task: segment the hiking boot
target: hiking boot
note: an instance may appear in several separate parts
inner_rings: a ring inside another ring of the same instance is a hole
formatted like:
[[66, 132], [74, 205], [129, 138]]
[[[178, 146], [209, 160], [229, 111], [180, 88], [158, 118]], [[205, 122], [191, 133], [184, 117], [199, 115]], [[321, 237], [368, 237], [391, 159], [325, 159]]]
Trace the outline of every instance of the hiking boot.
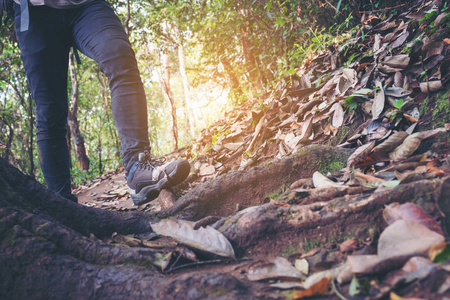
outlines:
[[141, 205], [156, 199], [162, 189], [174, 186], [185, 180], [189, 174], [190, 170], [190, 166], [189, 162], [183, 159], [178, 160], [164, 164], [164, 159], [155, 158], [147, 151], [138, 154], [138, 161], [133, 164], [127, 177], [127, 181], [131, 197], [135, 205]]

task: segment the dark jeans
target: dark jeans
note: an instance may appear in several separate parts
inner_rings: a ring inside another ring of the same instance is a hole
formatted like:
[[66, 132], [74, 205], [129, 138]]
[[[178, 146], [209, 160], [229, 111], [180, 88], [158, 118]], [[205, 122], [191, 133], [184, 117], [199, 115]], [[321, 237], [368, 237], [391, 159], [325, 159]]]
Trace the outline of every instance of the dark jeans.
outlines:
[[20, 32], [20, 7], [15, 3], [15, 25], [22, 58], [28, 81], [36, 108], [37, 143], [41, 168], [48, 187], [66, 197], [71, 197], [70, 180], [70, 156], [65, 136], [68, 111], [68, 60], [70, 47], [75, 47], [98, 63], [101, 71], [105, 73], [109, 80], [112, 101], [111, 105], [114, 119], [121, 143], [121, 153], [124, 166], [127, 172], [136, 159], [136, 154], [149, 146], [147, 120], [147, 111], [145, 94], [134, 53], [120, 21], [108, 3], [103, 0], [96, 0], [87, 4], [71, 9], [55, 9], [45, 6], [30, 6], [30, 25], [28, 31]]

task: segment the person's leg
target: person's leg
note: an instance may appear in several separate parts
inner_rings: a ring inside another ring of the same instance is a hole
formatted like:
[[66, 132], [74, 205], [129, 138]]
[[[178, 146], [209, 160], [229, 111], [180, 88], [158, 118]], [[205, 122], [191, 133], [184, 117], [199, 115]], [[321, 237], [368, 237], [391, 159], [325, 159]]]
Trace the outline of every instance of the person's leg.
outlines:
[[66, 140], [66, 127], [68, 110], [67, 87], [67, 79], [69, 44], [66, 38], [67, 34], [64, 30], [63, 21], [60, 11], [44, 6], [34, 7], [30, 5], [30, 22], [29, 31], [20, 32], [20, 7], [15, 4], [15, 23], [19, 46], [32, 97], [35, 101], [36, 115], [37, 138], [36, 138], [39, 154], [39, 161], [48, 188], [75, 202], [77, 198], [71, 194], [70, 179], [70, 157]]
[[147, 119], [147, 108], [145, 94], [134, 53], [120, 21], [108, 3], [102, 0], [97, 0], [77, 9], [77, 13], [71, 17], [73, 21], [73, 32], [74, 44], [82, 52], [99, 63], [100, 69], [109, 77], [112, 102], [113, 117], [120, 137], [122, 158], [127, 175], [127, 182], [130, 194], [135, 204], [139, 205], [152, 200], [158, 196], [161, 189], [175, 185], [183, 181], [189, 174], [190, 164], [185, 160], [178, 160], [161, 166], [154, 163], [148, 151], [149, 147]]
[[145, 149], [149, 149], [147, 117], [147, 107], [144, 89], [140, 76], [134, 52], [129, 42], [128, 37], [120, 21], [108, 3], [100, 0], [89, 3], [78, 10], [77, 14], [73, 16], [73, 37], [75, 46], [83, 53], [97, 62], [102, 72], [108, 77], [111, 94], [113, 116], [121, 143], [122, 160], [126, 171], [129, 172], [133, 164], [137, 159], [137, 154]]

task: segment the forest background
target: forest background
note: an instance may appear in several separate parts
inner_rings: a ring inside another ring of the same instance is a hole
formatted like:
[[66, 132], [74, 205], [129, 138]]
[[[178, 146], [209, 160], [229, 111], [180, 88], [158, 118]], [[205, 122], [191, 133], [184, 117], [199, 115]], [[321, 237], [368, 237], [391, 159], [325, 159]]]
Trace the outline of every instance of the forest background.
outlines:
[[[220, 0], [216, 1], [196, 0], [162, 1], [111, 0], [111, 4], [122, 21], [136, 54], [147, 97], [149, 133], [153, 154], [161, 155], [187, 145], [200, 131], [218, 119], [228, 110], [254, 99], [279, 84], [287, 84], [304, 61], [323, 51], [329, 42], [337, 43], [356, 30], [361, 12], [370, 11], [382, 16], [387, 7], [391, 15], [402, 9], [402, 1], [295, 0], [291, 1], [265, 0]], [[80, 54], [81, 62], [77, 63], [71, 52], [68, 75], [69, 116], [67, 140], [71, 148], [73, 184], [77, 185], [120, 166], [119, 142], [111, 114], [108, 80], [99, 70], [95, 62]], [[0, 54], [0, 156], [24, 172], [43, 182], [43, 177], [39, 169], [35, 139], [34, 105], [29, 92], [14, 31], [14, 26], [11, 21], [1, 25]]]

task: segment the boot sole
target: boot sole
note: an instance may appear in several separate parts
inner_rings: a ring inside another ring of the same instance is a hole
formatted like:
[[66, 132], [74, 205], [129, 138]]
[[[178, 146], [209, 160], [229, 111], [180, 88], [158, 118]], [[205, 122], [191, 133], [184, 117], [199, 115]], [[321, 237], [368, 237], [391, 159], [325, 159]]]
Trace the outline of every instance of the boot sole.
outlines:
[[190, 168], [190, 164], [186, 161], [181, 161], [171, 173], [167, 174], [167, 179], [163, 178], [155, 184], [147, 186], [141, 189], [140, 193], [134, 194], [130, 194], [134, 204], [137, 205], [141, 205], [149, 202], [155, 199], [159, 196], [161, 189], [168, 188], [174, 186], [180, 183], [186, 179], [189, 174]]

